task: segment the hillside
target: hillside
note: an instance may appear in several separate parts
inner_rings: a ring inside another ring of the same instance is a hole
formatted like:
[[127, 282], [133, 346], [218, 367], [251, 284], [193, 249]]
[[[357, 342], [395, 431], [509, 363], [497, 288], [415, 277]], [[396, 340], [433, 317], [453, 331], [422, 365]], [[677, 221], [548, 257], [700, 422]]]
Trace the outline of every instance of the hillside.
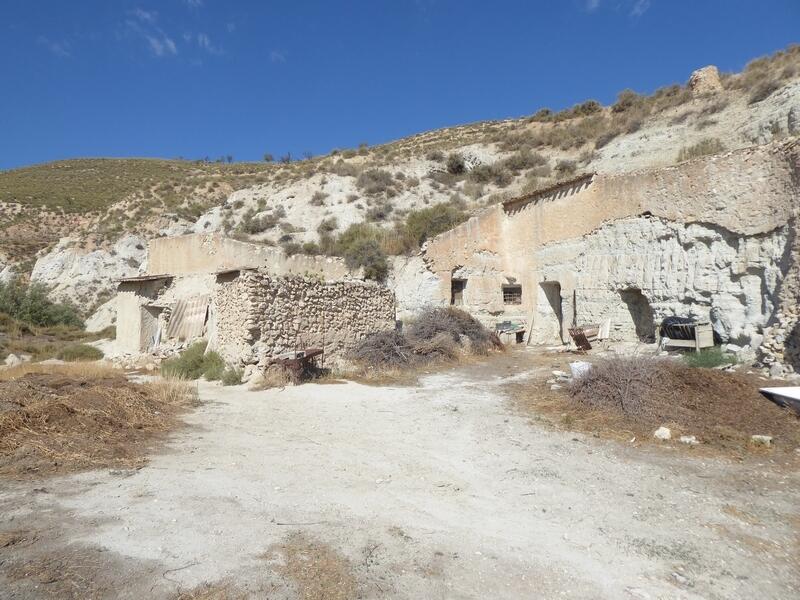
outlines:
[[[667, 86], [646, 97], [625, 89], [611, 107], [590, 100], [558, 113], [543, 109], [528, 117], [466, 125], [423, 133], [383, 145], [334, 151], [327, 155], [288, 163], [214, 163], [202, 161], [134, 159], [80, 159], [38, 165], [0, 173], [0, 272], [6, 265], [57, 290], [55, 295], [92, 305], [102, 298], [109, 276], [135, 272], [146, 258], [139, 248], [151, 236], [218, 230], [240, 238], [283, 247], [288, 252], [328, 252], [335, 246], [325, 243], [354, 223], [369, 222], [386, 232], [380, 242], [389, 254], [414, 250], [401, 231], [410, 212], [445, 203], [464, 213], [542, 187], [584, 171], [617, 172], [666, 165], [701, 155], [763, 143], [800, 132], [800, 47], [796, 46], [750, 63], [741, 74], [717, 76], [715, 69], [703, 71], [688, 84]], [[84, 275], [89, 268], [88, 279], [72, 277], [77, 269]], [[34, 257], [43, 257], [34, 269]]]

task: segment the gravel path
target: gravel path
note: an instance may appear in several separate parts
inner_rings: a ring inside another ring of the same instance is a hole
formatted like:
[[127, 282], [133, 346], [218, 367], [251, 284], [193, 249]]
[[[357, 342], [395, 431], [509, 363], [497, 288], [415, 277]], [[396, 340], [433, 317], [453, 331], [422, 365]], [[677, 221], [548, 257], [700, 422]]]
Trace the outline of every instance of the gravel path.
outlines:
[[[86, 597], [167, 597], [206, 582], [220, 582], [254, 597], [317, 597], [291, 579], [273, 550], [299, 532], [332, 551], [355, 581], [361, 598], [797, 598], [800, 591], [798, 561], [800, 482], [797, 472], [771, 466], [769, 458], [746, 464], [691, 456], [691, 451], [635, 448], [545, 428], [514, 412], [502, 389], [509, 380], [542, 374], [525, 351], [493, 362], [426, 376], [416, 387], [372, 387], [351, 383], [314, 385], [259, 392], [200, 383], [203, 405], [187, 417], [190, 426], [174, 435], [147, 467], [135, 472], [94, 472], [35, 483], [0, 483], [0, 532], [28, 532], [22, 540], [0, 549], [0, 598], [70, 597], [64, 590], [82, 590]], [[42, 582], [42, 562], [62, 575]]]

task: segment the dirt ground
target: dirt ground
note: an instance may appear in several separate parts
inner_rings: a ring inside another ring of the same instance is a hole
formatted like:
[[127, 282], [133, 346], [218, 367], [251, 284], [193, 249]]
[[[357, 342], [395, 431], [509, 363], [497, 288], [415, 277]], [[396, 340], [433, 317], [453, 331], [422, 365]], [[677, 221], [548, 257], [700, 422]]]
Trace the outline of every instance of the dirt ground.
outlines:
[[800, 477], [790, 454], [757, 453], [737, 459], [708, 456], [677, 446], [633, 445], [551, 427], [522, 412], [508, 394], [509, 384], [549, 377], [551, 368], [564, 368], [566, 361], [523, 349], [443, 372], [426, 374], [413, 386], [379, 387], [356, 384], [314, 384], [255, 392], [200, 383], [200, 406], [185, 416], [187, 424], [140, 470], [102, 470], [28, 481], [0, 480], [0, 598], [423, 598], [686, 598], [796, 598], [800, 592]]

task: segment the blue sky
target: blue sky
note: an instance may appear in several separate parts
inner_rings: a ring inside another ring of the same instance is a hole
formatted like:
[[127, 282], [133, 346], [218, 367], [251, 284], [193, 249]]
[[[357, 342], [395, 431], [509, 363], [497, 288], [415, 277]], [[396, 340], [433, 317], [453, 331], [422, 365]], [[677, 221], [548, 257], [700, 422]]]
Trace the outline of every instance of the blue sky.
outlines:
[[448, 125], [531, 114], [543, 106], [559, 109], [591, 97], [608, 104], [626, 86], [646, 93], [668, 83], [685, 82], [694, 68], [714, 63], [724, 70], [739, 70], [749, 60], [800, 41], [800, 0], [552, 0], [548, 1], [406, 0], [323, 1], [165, 0], [2, 0], [0, 27], [0, 169], [64, 158], [91, 156], [213, 157], [232, 154], [236, 160], [258, 160], [266, 153], [319, 154], [365, 142], [373, 144]]

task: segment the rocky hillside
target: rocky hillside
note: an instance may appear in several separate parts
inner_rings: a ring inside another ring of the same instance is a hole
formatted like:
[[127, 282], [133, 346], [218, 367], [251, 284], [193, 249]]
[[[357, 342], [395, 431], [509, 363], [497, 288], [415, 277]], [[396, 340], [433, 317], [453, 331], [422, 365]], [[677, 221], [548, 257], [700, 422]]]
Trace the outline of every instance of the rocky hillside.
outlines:
[[91, 310], [111, 291], [110, 279], [135, 273], [145, 266], [147, 237], [195, 232], [223, 231], [235, 237], [283, 247], [287, 252], [331, 250], [325, 243], [354, 223], [369, 222], [385, 232], [381, 243], [389, 253], [409, 252], [409, 241], [397, 239], [410, 212], [447, 202], [467, 212], [587, 171], [616, 172], [670, 164], [698, 156], [764, 143], [800, 132], [800, 47], [793, 48], [752, 62], [741, 74], [721, 75], [712, 67], [695, 72], [686, 85], [671, 85], [646, 96], [625, 89], [611, 107], [590, 100], [558, 113], [544, 109], [524, 118], [480, 123], [428, 132], [379, 146], [334, 151], [327, 155], [293, 162], [233, 163], [176, 160], [98, 159], [63, 161], [0, 173], [0, 279], [18, 273], [48, 285], [58, 299], [70, 299]]

